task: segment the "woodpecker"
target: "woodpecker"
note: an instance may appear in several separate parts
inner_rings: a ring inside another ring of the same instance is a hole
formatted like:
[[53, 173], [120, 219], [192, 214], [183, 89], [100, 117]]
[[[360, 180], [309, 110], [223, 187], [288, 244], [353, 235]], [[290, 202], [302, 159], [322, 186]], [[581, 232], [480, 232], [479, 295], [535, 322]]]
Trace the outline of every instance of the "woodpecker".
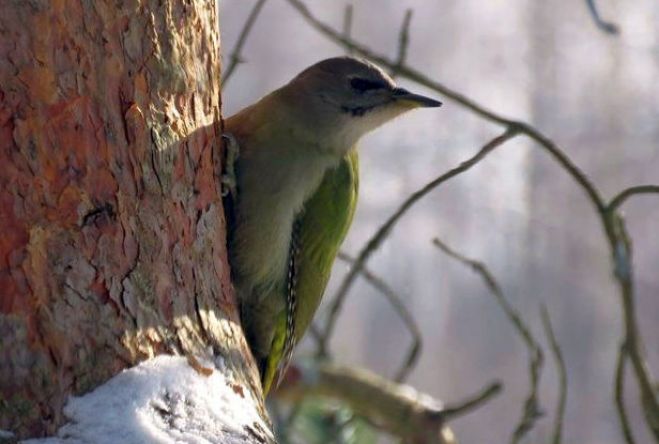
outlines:
[[229, 256], [245, 334], [261, 372], [263, 390], [266, 395], [286, 370], [294, 347], [303, 336], [318, 306], [330, 276], [333, 263], [353, 218], [358, 194], [358, 157], [355, 146], [363, 135], [409, 110], [420, 107], [438, 107], [442, 102], [401, 89], [382, 69], [367, 61], [349, 57], [337, 57], [321, 61], [307, 68], [285, 85], [227, 119], [225, 129], [229, 152], [238, 152], [230, 167], [232, 174], [228, 181], [234, 191], [229, 239]]

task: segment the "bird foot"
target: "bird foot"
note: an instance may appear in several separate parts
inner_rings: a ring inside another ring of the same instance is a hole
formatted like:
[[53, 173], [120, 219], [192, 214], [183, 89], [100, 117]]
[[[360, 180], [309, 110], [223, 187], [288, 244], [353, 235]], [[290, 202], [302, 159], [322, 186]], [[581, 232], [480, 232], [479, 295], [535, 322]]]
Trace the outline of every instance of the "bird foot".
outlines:
[[221, 190], [222, 197], [230, 196], [235, 201], [237, 194], [237, 182], [235, 170], [236, 161], [239, 156], [240, 147], [238, 142], [232, 134], [228, 133], [222, 134], [222, 138], [225, 142], [225, 159], [223, 171], [221, 178]]

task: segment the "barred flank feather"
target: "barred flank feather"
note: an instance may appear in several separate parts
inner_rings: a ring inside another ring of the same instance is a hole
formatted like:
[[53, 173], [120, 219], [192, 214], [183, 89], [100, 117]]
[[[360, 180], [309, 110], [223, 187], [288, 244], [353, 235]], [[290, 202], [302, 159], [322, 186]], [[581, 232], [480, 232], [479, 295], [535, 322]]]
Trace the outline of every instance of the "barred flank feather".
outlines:
[[306, 331], [320, 302], [331, 273], [332, 265], [353, 218], [358, 192], [358, 159], [356, 151], [352, 150], [337, 167], [328, 171], [319, 187], [304, 205], [304, 209], [297, 217], [292, 229], [287, 288], [287, 308], [278, 317], [274, 335], [263, 378], [264, 393], [268, 392], [275, 380], [279, 381], [284, 375], [294, 348]]

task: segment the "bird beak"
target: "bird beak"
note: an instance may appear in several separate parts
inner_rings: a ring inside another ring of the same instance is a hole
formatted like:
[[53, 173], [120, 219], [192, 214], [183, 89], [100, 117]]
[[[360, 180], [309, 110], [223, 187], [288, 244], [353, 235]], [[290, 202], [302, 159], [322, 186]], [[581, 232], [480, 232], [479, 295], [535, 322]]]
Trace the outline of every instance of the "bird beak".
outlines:
[[412, 93], [404, 88], [395, 88], [392, 92], [392, 98], [398, 102], [405, 105], [410, 106], [413, 108], [420, 107], [438, 107], [442, 105], [442, 102], [428, 97], [417, 94]]

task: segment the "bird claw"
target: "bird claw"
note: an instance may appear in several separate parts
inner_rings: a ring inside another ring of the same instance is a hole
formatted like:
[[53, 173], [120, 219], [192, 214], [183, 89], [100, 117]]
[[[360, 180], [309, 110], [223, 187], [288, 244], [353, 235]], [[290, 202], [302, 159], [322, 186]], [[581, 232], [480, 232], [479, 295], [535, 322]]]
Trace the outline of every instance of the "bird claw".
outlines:
[[235, 170], [236, 161], [239, 156], [240, 147], [238, 142], [232, 134], [228, 133], [225, 133], [221, 136], [224, 141], [225, 153], [224, 171], [221, 177], [221, 193], [222, 197], [231, 196], [231, 198], [235, 200], [237, 196], [237, 182]]

